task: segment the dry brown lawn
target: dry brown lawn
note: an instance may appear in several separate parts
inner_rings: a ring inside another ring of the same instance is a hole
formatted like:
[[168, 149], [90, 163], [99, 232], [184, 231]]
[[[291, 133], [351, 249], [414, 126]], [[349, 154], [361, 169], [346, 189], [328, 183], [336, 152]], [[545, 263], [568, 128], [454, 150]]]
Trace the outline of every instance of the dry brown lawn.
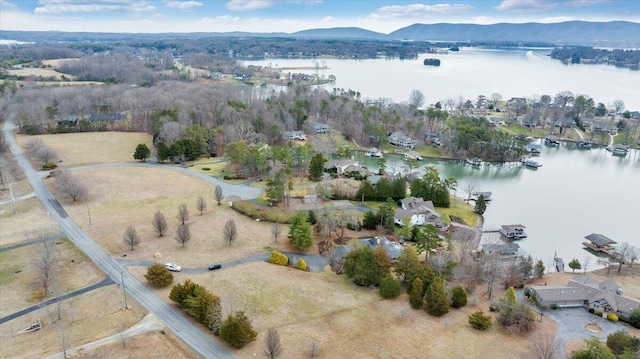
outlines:
[[[35, 267], [34, 262], [38, 255], [39, 244], [29, 245], [0, 253], [0, 284], [1, 288], [0, 297], [0, 318], [47, 299], [43, 296], [42, 285], [38, 278], [39, 273]], [[57, 295], [61, 295], [87, 286], [98, 282], [105, 278], [104, 273], [95, 267], [93, 263], [66, 238], [55, 243], [54, 254], [57, 259], [54, 273]]]
[[47, 212], [37, 198], [32, 198], [16, 202], [16, 209], [18, 213], [14, 214], [12, 204], [0, 205], [0, 209], [5, 211], [0, 217], [0, 246], [17, 243], [25, 240], [36, 239], [41, 234], [46, 236], [52, 233], [59, 233], [59, 227], [52, 221], [51, 226]]
[[[225, 204], [218, 206], [214, 198], [214, 189], [212, 185], [198, 178], [184, 174], [159, 168], [140, 168], [122, 167], [77, 171], [73, 174], [90, 185], [88, 201], [77, 203], [63, 202], [66, 210], [75, 221], [110, 254], [119, 257], [126, 255], [128, 259], [167, 262], [176, 262], [185, 267], [203, 267], [214, 261], [224, 262], [264, 252], [264, 247], [285, 248], [282, 238], [286, 236], [287, 227], [283, 225], [280, 243], [274, 243], [271, 234], [271, 224], [258, 222], [238, 214]], [[178, 206], [184, 202], [187, 206], [191, 218], [187, 221], [193, 238], [183, 247], [174, 240], [175, 232], [179, 223], [177, 218]], [[151, 224], [155, 211], [162, 211], [169, 224], [169, 229], [164, 237], [159, 238]], [[123, 233], [128, 225], [133, 225], [141, 238], [141, 243], [133, 252], [123, 241]], [[231, 219], [235, 221], [238, 231], [238, 239], [231, 246], [225, 243], [222, 236], [222, 230], [226, 222]], [[196, 200], [201, 194], [207, 203], [207, 207], [201, 217], [196, 208]], [[90, 212], [92, 224], [88, 224]], [[89, 213], [86, 209], [89, 202]]]
[[81, 359], [87, 358], [96, 359], [125, 358], [148, 359], [183, 359], [196, 358], [199, 356], [194, 353], [178, 338], [170, 331], [167, 330], [163, 331], [153, 331], [125, 338], [125, 345], [120, 341], [105, 345], [92, 350], [80, 350], [78, 353], [68, 356], [68, 358]]
[[6, 71], [12, 76], [22, 76], [26, 77], [31, 76], [39, 77], [37, 76], [48, 77], [53, 77], [56, 79], [60, 80], [63, 75], [69, 79], [73, 79], [73, 76], [69, 75], [59, 72], [54, 69], [50, 68], [25, 68], [21, 69], [10, 69]]
[[[115, 285], [110, 285], [64, 301], [61, 305], [62, 311], [61, 316], [62, 320], [52, 323], [47, 311], [43, 308], [13, 320], [0, 325], [0, 357], [6, 358], [45, 357], [62, 351], [62, 336], [64, 331], [69, 337], [69, 348], [89, 343], [102, 338], [113, 335], [137, 323], [147, 312], [136, 302], [129, 298], [128, 302], [129, 310], [124, 309], [122, 290]], [[17, 332], [36, 322], [40, 319], [44, 325], [43, 329], [36, 332], [16, 335]], [[151, 355], [157, 353], [155, 347], [148, 347], [147, 352]], [[55, 310], [51, 305], [50, 310]]]
[[129, 162], [134, 162], [133, 156], [136, 146], [140, 143], [145, 143], [150, 149], [152, 145], [152, 138], [150, 134], [134, 132], [91, 132], [89, 133], [71, 133], [48, 135], [39, 135], [35, 136], [23, 135], [17, 135], [16, 139], [20, 145], [24, 146], [26, 142], [32, 139], [40, 139], [47, 145], [57, 152], [61, 161], [58, 165], [61, 167], [70, 167], [100, 163]]

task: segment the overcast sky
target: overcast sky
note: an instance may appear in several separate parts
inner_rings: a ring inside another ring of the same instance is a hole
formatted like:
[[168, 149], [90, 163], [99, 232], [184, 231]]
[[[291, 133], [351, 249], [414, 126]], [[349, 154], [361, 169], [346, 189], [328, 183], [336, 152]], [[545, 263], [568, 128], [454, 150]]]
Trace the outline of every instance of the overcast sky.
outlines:
[[0, 0], [0, 30], [43, 30], [102, 32], [219, 32], [238, 31], [261, 32], [293, 32], [306, 29], [340, 27], [359, 27], [378, 32], [387, 33], [415, 23], [464, 23], [487, 24], [503, 22], [557, 22], [573, 20], [600, 21], [622, 20], [640, 22], [640, 0], [456, 0], [450, 3], [445, 1], [363, 0], [118, 0]]

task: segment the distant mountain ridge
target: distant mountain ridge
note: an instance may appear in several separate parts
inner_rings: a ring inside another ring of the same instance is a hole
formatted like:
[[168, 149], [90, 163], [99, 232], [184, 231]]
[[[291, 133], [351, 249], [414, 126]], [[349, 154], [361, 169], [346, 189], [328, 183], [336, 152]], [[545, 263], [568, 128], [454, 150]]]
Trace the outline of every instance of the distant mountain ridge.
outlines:
[[374, 40], [405, 40], [463, 42], [498, 42], [543, 43], [559, 45], [578, 45], [625, 48], [640, 48], [640, 23], [623, 21], [601, 22], [570, 21], [557, 23], [503, 23], [487, 25], [442, 23], [436, 24], [414, 24], [386, 34], [355, 27], [348, 27], [304, 30], [292, 33], [220, 32], [174, 33], [102, 33], [46, 31], [0, 31], [0, 38], [21, 41], [109, 41], [156, 38], [161, 37], [168, 39], [220, 37], [263, 37], [335, 39]]

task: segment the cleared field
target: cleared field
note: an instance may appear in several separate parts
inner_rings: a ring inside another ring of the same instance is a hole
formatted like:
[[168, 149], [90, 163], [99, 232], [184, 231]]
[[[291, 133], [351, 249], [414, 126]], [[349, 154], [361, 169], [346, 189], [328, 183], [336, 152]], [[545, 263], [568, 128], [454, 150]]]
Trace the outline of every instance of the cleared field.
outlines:
[[104, 358], [128, 358], [151, 359], [181, 359], [198, 358], [197, 354], [192, 353], [171, 331], [153, 331], [125, 338], [123, 344], [122, 340], [105, 345], [92, 350], [82, 350], [74, 354], [67, 357], [80, 359], [85, 358], [97, 359]]
[[[45, 308], [41, 309], [0, 325], [0, 357], [6, 358], [45, 357], [62, 351], [62, 345], [63, 335], [68, 338], [68, 348], [79, 346], [117, 333], [137, 323], [147, 312], [136, 302], [129, 298], [128, 304], [130, 309], [124, 310], [122, 290], [115, 285], [105, 287], [95, 290], [62, 302], [61, 307], [61, 320], [53, 323]], [[36, 332], [16, 335], [20, 331], [39, 321], [43, 322], [44, 328]], [[162, 347], [147, 347], [149, 355], [158, 354]], [[55, 311], [54, 304], [48, 310]]]
[[[219, 207], [214, 198], [214, 189], [212, 185], [198, 178], [160, 168], [132, 168], [122, 167], [85, 170], [73, 172], [75, 176], [90, 185], [88, 201], [79, 203], [63, 203], [66, 211], [84, 230], [112, 255], [119, 257], [126, 255], [128, 259], [154, 260], [178, 263], [185, 267], [203, 267], [213, 261], [223, 262], [264, 252], [264, 247], [285, 248], [284, 239], [288, 230], [286, 226], [282, 227], [282, 236], [278, 244], [274, 243], [271, 233], [271, 224], [255, 221], [231, 210], [226, 203]], [[183, 203], [187, 205], [190, 218], [188, 222], [192, 238], [183, 248], [174, 238], [179, 223], [177, 218], [178, 206]], [[141, 238], [141, 244], [132, 251], [123, 242], [123, 233], [128, 225], [133, 225]], [[151, 222], [156, 211], [162, 211], [170, 227], [164, 237], [157, 236]], [[238, 232], [237, 240], [231, 246], [224, 242], [221, 231], [229, 219], [235, 220]], [[200, 194], [208, 205], [202, 216], [197, 210], [196, 201]], [[89, 224], [88, 202], [92, 224]]]
[[6, 204], [0, 205], [0, 211], [4, 210], [4, 212], [0, 217], [0, 246], [17, 243], [25, 240], [36, 239], [39, 234], [47, 235], [60, 232], [54, 221], [50, 224], [48, 215], [41, 203], [37, 198], [31, 198], [16, 202], [15, 206], [18, 213], [14, 214], [12, 204]]
[[27, 77], [32, 76], [39, 77], [37, 76], [48, 77], [52, 77], [59, 80], [64, 76], [68, 79], [73, 80], [74, 77], [57, 71], [51, 68], [24, 68], [22, 69], [13, 69], [7, 70], [8, 74], [12, 76], [22, 76]]
[[[2, 294], [0, 296], [0, 318], [50, 298], [44, 297], [38, 271], [35, 263], [39, 255], [40, 243], [3, 252], [0, 252], [0, 285]], [[56, 258], [53, 277], [57, 287], [56, 292], [60, 295], [79, 289], [98, 282], [105, 278], [104, 273], [97, 268], [94, 264], [67, 239], [57, 241], [52, 255]]]
[[135, 161], [133, 157], [136, 146], [140, 143], [144, 143], [151, 148], [152, 146], [152, 138], [150, 134], [131, 132], [92, 132], [88, 133], [70, 133], [62, 134], [30, 136], [26, 135], [17, 135], [16, 139], [21, 146], [24, 146], [27, 141], [34, 139], [40, 139], [47, 145], [57, 152], [61, 162], [57, 164], [61, 167], [70, 167], [98, 163], [131, 162]]

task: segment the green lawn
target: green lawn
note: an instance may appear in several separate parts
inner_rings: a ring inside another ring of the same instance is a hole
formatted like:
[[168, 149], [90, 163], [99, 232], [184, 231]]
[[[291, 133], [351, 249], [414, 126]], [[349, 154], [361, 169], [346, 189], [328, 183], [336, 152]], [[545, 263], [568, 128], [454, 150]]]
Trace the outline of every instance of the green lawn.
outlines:
[[473, 205], [468, 204], [462, 199], [455, 197], [451, 197], [451, 204], [450, 208], [443, 208], [439, 207], [435, 210], [440, 213], [444, 222], [449, 224], [451, 221], [449, 216], [452, 215], [462, 218], [463, 221], [470, 226], [475, 227], [477, 224], [478, 218], [477, 214], [473, 211], [474, 209]]
[[522, 126], [518, 124], [511, 124], [511, 125], [500, 127], [499, 130], [506, 132], [513, 135], [522, 135], [535, 137], [540, 138], [547, 136], [550, 132], [549, 128], [543, 129], [539, 128], [535, 128], [532, 130], [526, 127]]

